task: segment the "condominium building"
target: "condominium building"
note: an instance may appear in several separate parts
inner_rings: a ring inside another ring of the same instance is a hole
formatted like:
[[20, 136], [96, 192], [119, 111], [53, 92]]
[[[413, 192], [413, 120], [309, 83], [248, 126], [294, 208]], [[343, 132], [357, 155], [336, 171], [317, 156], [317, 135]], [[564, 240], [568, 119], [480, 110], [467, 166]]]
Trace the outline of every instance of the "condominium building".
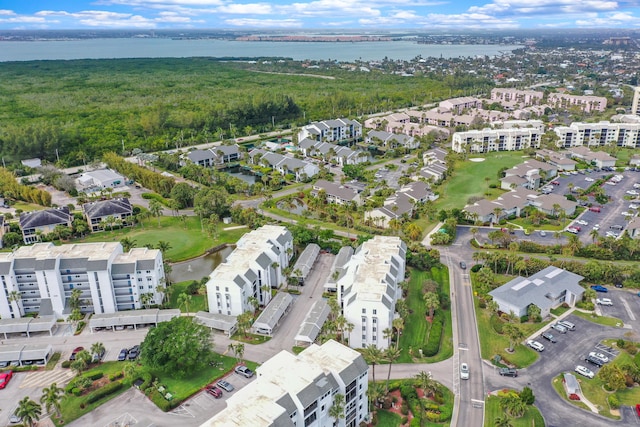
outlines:
[[640, 87], [635, 87], [634, 89], [634, 93], [632, 103], [631, 114], [638, 116], [640, 116]]
[[346, 272], [338, 281], [338, 298], [342, 306], [343, 314], [347, 321], [354, 325], [353, 329], [349, 334], [349, 345], [354, 348], [364, 347], [370, 345], [385, 349], [389, 346], [388, 340], [383, 337], [383, 330], [392, 327], [396, 301], [400, 296], [399, 283], [403, 281], [405, 272], [406, 246], [398, 236], [376, 236], [365, 242], [359, 247], [345, 266]]
[[612, 123], [608, 121], [603, 121], [596, 123], [573, 122], [570, 126], [558, 126], [554, 130], [559, 139], [557, 145], [563, 148], [567, 148], [581, 146], [598, 146], [615, 145], [619, 147], [637, 148], [640, 147], [640, 123]]
[[216, 267], [210, 275], [206, 285], [207, 289], [209, 312], [237, 316], [247, 311], [255, 310], [249, 298], [256, 298], [260, 305], [266, 306], [271, 299], [271, 289], [279, 288], [285, 279], [281, 271], [288, 266], [293, 253], [293, 239], [291, 234], [284, 226], [265, 225], [244, 235], [239, 239], [233, 252], [227, 257], [226, 261]]
[[[313, 344], [296, 356], [284, 349], [256, 369], [257, 378], [246, 386], [230, 395], [226, 401], [228, 407], [200, 426], [205, 427], [356, 427], [367, 418], [368, 410], [367, 390], [368, 386], [368, 366], [361, 354], [333, 340], [329, 340], [320, 346]], [[328, 413], [338, 394], [344, 397], [344, 413], [336, 419]]]
[[491, 92], [491, 101], [498, 102], [502, 105], [508, 107], [515, 107], [513, 106], [523, 107], [541, 104], [543, 99], [544, 93], [540, 91], [520, 90], [513, 88], [494, 88]]
[[601, 112], [605, 111], [607, 104], [607, 100], [605, 97], [591, 96], [573, 95], [557, 93], [551, 93], [547, 99], [547, 103], [554, 108], [564, 109], [568, 109], [572, 107], [576, 107], [581, 110], [588, 113], [594, 111]]
[[11, 253], [0, 253], [0, 317], [5, 318], [19, 318], [29, 313], [52, 314], [60, 318], [70, 314], [69, 301], [73, 289], [80, 289], [81, 310], [85, 312], [102, 313], [113, 313], [123, 310], [143, 308], [143, 301], [153, 304], [161, 302], [162, 295], [157, 289], [165, 278], [161, 251], [153, 249], [135, 248], [124, 254], [122, 244], [109, 242], [74, 244], [56, 246], [51, 243], [37, 243], [31, 246], [24, 246]]
[[298, 134], [298, 142], [308, 138], [315, 141], [326, 142], [355, 141], [362, 137], [362, 125], [357, 121], [345, 118], [329, 120], [318, 122], [314, 122], [302, 128]]
[[494, 151], [505, 151], [522, 150], [528, 148], [538, 148], [540, 144], [542, 132], [536, 128], [522, 128], [473, 130], [454, 133], [452, 139], [452, 149], [460, 154], [466, 151], [469, 146], [472, 153], [484, 153]]

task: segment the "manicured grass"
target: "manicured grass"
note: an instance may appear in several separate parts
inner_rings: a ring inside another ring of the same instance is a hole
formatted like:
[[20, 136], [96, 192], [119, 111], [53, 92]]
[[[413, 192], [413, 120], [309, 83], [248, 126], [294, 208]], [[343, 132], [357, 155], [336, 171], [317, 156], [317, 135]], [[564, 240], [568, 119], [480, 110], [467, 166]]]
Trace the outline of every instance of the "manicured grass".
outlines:
[[560, 374], [552, 379], [552, 385], [558, 395], [566, 401], [573, 405], [585, 410], [591, 412], [590, 408], [586, 406], [583, 402], [579, 401], [570, 400], [567, 395], [563, 383], [563, 374]]
[[193, 258], [204, 254], [206, 250], [223, 243], [234, 243], [249, 230], [245, 228], [225, 231], [221, 223], [219, 227], [219, 239], [215, 240], [206, 233], [201, 231], [200, 221], [198, 217], [187, 217], [184, 223], [179, 217], [163, 216], [160, 220], [160, 226], [158, 226], [158, 218], [149, 218], [134, 227], [126, 227], [109, 231], [93, 233], [83, 238], [71, 241], [77, 243], [111, 241], [118, 241], [126, 237], [135, 241], [135, 247], [155, 247], [160, 240], [168, 242], [171, 246], [165, 255], [165, 259], [174, 262]]
[[603, 387], [603, 383], [597, 375], [593, 380], [576, 374], [576, 378], [579, 380], [582, 392], [586, 399], [596, 406], [600, 414], [607, 417], [615, 419], [620, 419], [620, 416], [613, 416], [610, 412], [609, 406], [607, 400], [607, 398], [611, 393], [606, 392]]
[[[441, 197], [434, 203], [438, 210], [443, 209], [448, 210], [452, 208], [463, 208], [470, 196], [477, 196], [485, 198], [485, 192], [490, 191], [492, 195], [488, 198], [494, 198], [505, 192], [502, 190], [489, 188], [489, 184], [499, 184], [497, 173], [503, 167], [509, 168], [525, 160], [522, 152], [510, 152], [488, 153], [482, 156], [485, 160], [481, 162], [473, 162], [469, 160], [456, 162], [454, 174], [436, 189]], [[484, 178], [489, 178], [488, 183]]]
[[562, 315], [564, 313], [570, 309], [570, 307], [564, 307], [560, 306], [556, 308], [550, 310], [553, 315], [558, 316]]
[[[419, 357], [419, 349], [423, 348], [427, 341], [431, 324], [426, 319], [426, 309], [422, 295], [423, 285], [426, 280], [434, 280], [439, 283], [443, 293], [449, 294], [448, 272], [446, 268], [435, 268], [428, 272], [412, 269], [406, 299], [407, 307], [410, 313], [405, 320], [399, 345], [401, 353], [398, 363], [409, 363], [414, 361], [414, 357]], [[452, 353], [451, 339], [452, 335], [450, 310], [446, 310], [445, 315], [444, 329], [439, 354], [423, 360], [431, 362], [447, 359]]]
[[[179, 306], [178, 299], [181, 294], [186, 292], [186, 287], [193, 281], [183, 281], [171, 285], [171, 291], [169, 301], [169, 308], [179, 308], [183, 312], [187, 311], [186, 305]], [[205, 295], [198, 294], [196, 295], [191, 295], [192, 298], [189, 304], [189, 312], [194, 313], [201, 311], [205, 311], [206, 305], [206, 299]]]
[[378, 422], [375, 427], [397, 427], [401, 425], [402, 417], [395, 413], [389, 411], [383, 410], [378, 410], [377, 414]]
[[585, 313], [581, 311], [576, 310], [573, 314], [584, 319], [601, 325], [615, 327], [621, 327], [625, 324], [623, 321], [617, 318], [604, 316], [599, 316], [588, 313]]
[[[612, 416], [609, 412], [609, 408], [607, 398], [611, 394], [603, 389], [603, 383], [598, 375], [592, 379], [583, 379], [581, 386], [586, 397], [601, 410], [601, 414], [612, 418], [619, 419], [619, 417]], [[640, 387], [634, 387], [632, 388], [625, 388], [616, 392], [621, 405], [634, 406], [640, 402]], [[619, 355], [611, 363], [622, 366], [634, 363], [633, 358], [625, 351], [621, 351]]]
[[55, 352], [48, 361], [45, 367], [45, 370], [52, 370], [58, 362], [60, 360], [61, 354], [60, 352]]
[[10, 207], [15, 209], [19, 209], [23, 211], [24, 212], [37, 211], [47, 209], [47, 207], [31, 203], [29, 203], [21, 201], [16, 201], [11, 203]]
[[[511, 418], [512, 426], [515, 427], [544, 427], [545, 425], [544, 420], [539, 410], [534, 405], [528, 405], [524, 415], [519, 418]], [[495, 420], [497, 417], [501, 417], [505, 415], [499, 404], [499, 398], [493, 395], [488, 397], [485, 402], [485, 416], [484, 427], [491, 427], [495, 424]]]
[[509, 222], [518, 225], [524, 228], [524, 229], [537, 230], [541, 229], [547, 231], [559, 231], [564, 228], [562, 224], [558, 224], [546, 223], [538, 225], [532, 224], [530, 220], [526, 218], [518, 218], [507, 221]]

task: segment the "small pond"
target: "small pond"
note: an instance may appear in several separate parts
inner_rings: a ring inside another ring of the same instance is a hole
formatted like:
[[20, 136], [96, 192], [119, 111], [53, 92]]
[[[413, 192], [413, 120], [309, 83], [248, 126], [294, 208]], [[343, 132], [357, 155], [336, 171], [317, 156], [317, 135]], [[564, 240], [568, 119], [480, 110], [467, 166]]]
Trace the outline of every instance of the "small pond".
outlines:
[[180, 282], [190, 280], [199, 280], [208, 275], [220, 264], [222, 263], [233, 250], [235, 246], [228, 246], [219, 251], [205, 255], [201, 257], [173, 264], [172, 265], [172, 271], [169, 276], [170, 282]]

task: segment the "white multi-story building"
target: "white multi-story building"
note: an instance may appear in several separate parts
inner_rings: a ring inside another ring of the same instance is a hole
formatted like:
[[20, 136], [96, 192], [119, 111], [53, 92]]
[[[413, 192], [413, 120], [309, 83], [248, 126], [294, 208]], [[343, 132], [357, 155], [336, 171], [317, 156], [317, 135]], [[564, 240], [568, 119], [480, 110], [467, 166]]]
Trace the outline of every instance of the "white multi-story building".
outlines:
[[[367, 390], [368, 386], [368, 366], [361, 354], [333, 340], [329, 340], [320, 346], [313, 344], [296, 356], [284, 350], [274, 356], [256, 369], [256, 379], [227, 398], [227, 407], [205, 423], [201, 427], [348, 427], [356, 427], [367, 418], [368, 410]], [[344, 397], [344, 414], [336, 419], [328, 414], [333, 405], [334, 397], [339, 394]]]
[[640, 147], [640, 123], [612, 123], [608, 121], [603, 121], [596, 123], [573, 122], [570, 126], [558, 126], [554, 130], [559, 139], [557, 144], [559, 147], [566, 148], [582, 146], [597, 146], [616, 145], [620, 147], [636, 148]]
[[314, 141], [327, 142], [337, 142], [349, 140], [354, 141], [362, 137], [362, 126], [359, 122], [345, 118], [329, 120], [318, 122], [314, 122], [302, 128], [298, 134], [298, 142], [306, 139], [310, 139]]
[[492, 129], [474, 130], [454, 133], [452, 139], [452, 150], [462, 154], [466, 150], [469, 145], [472, 153], [484, 153], [494, 151], [505, 151], [522, 150], [528, 148], [538, 148], [540, 144], [542, 132], [536, 128], [522, 128]]
[[640, 87], [635, 87], [634, 89], [634, 93], [632, 103], [632, 107], [631, 112], [633, 115], [640, 116]]
[[406, 245], [399, 237], [391, 236], [377, 236], [365, 242], [359, 247], [345, 266], [346, 272], [338, 281], [338, 298], [342, 306], [343, 314], [347, 321], [353, 324], [354, 328], [349, 334], [349, 345], [354, 348], [372, 345], [385, 350], [389, 345], [388, 340], [383, 337], [383, 331], [387, 328], [391, 328], [394, 315], [396, 302], [400, 295], [399, 283], [404, 281], [406, 253]]
[[282, 270], [288, 266], [293, 253], [293, 239], [291, 234], [284, 226], [265, 225], [244, 235], [238, 240], [235, 250], [210, 274], [207, 286], [209, 312], [237, 316], [247, 311], [256, 310], [248, 298], [255, 297], [261, 305], [266, 306], [271, 299], [271, 289], [280, 287], [284, 280]]
[[585, 112], [604, 112], [607, 105], [607, 100], [605, 97], [563, 94], [559, 93], [550, 93], [546, 102], [554, 108], [567, 109], [572, 107], [576, 107]]
[[143, 294], [150, 294], [148, 302], [152, 304], [161, 303], [162, 295], [157, 288], [165, 278], [161, 251], [153, 249], [135, 248], [124, 254], [121, 243], [108, 243], [87, 243], [56, 246], [51, 243], [38, 243], [31, 246], [24, 246], [11, 253], [0, 253], [0, 317], [5, 318], [19, 318], [29, 313], [52, 314], [60, 318], [69, 314], [68, 303], [73, 289], [80, 289], [81, 310], [85, 312], [102, 313], [113, 313], [123, 310], [143, 308]]

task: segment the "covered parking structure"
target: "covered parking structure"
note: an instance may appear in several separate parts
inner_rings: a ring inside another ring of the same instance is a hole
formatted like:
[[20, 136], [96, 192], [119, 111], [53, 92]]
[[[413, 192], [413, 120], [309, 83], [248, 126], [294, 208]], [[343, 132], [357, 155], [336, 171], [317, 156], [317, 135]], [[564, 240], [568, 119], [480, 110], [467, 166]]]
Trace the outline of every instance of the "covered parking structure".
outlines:
[[131, 326], [135, 329], [140, 326], [153, 325], [157, 326], [158, 323], [168, 321], [181, 315], [180, 309], [144, 309], [142, 310], [130, 310], [113, 313], [94, 314], [89, 321], [89, 327], [92, 333], [96, 329], [100, 330], [105, 328], [114, 329], [117, 327], [126, 327]]
[[195, 314], [195, 319], [204, 325], [211, 328], [224, 333], [230, 338], [237, 330], [237, 321], [235, 316], [233, 316], [217, 313], [211, 313], [203, 311], [200, 311]]
[[294, 298], [288, 293], [281, 292], [276, 295], [266, 307], [253, 324], [252, 328], [255, 333], [265, 335], [271, 336], [283, 317], [289, 312]]
[[310, 243], [304, 250], [300, 255], [298, 259], [293, 267], [291, 277], [298, 279], [298, 285], [304, 285], [305, 280], [312, 268], [320, 252], [320, 247], [314, 243]]
[[48, 331], [50, 336], [52, 336], [54, 327], [56, 327], [56, 320], [55, 316], [42, 316], [35, 318], [31, 317], [0, 319], [0, 333], [4, 334], [4, 338], [8, 340], [8, 334], [25, 334], [28, 338], [32, 332], [44, 332]]
[[309, 345], [314, 343], [329, 315], [331, 310], [326, 300], [322, 299], [315, 302], [312, 306], [310, 311], [301, 325], [297, 335], [295, 337], [295, 341], [296, 345]]
[[32, 361], [38, 364], [46, 364], [53, 353], [53, 348], [51, 344], [13, 344], [9, 345], [4, 345], [0, 347], [0, 362], [7, 362], [5, 363], [18, 362], [18, 366], [23, 366], [25, 362]]

